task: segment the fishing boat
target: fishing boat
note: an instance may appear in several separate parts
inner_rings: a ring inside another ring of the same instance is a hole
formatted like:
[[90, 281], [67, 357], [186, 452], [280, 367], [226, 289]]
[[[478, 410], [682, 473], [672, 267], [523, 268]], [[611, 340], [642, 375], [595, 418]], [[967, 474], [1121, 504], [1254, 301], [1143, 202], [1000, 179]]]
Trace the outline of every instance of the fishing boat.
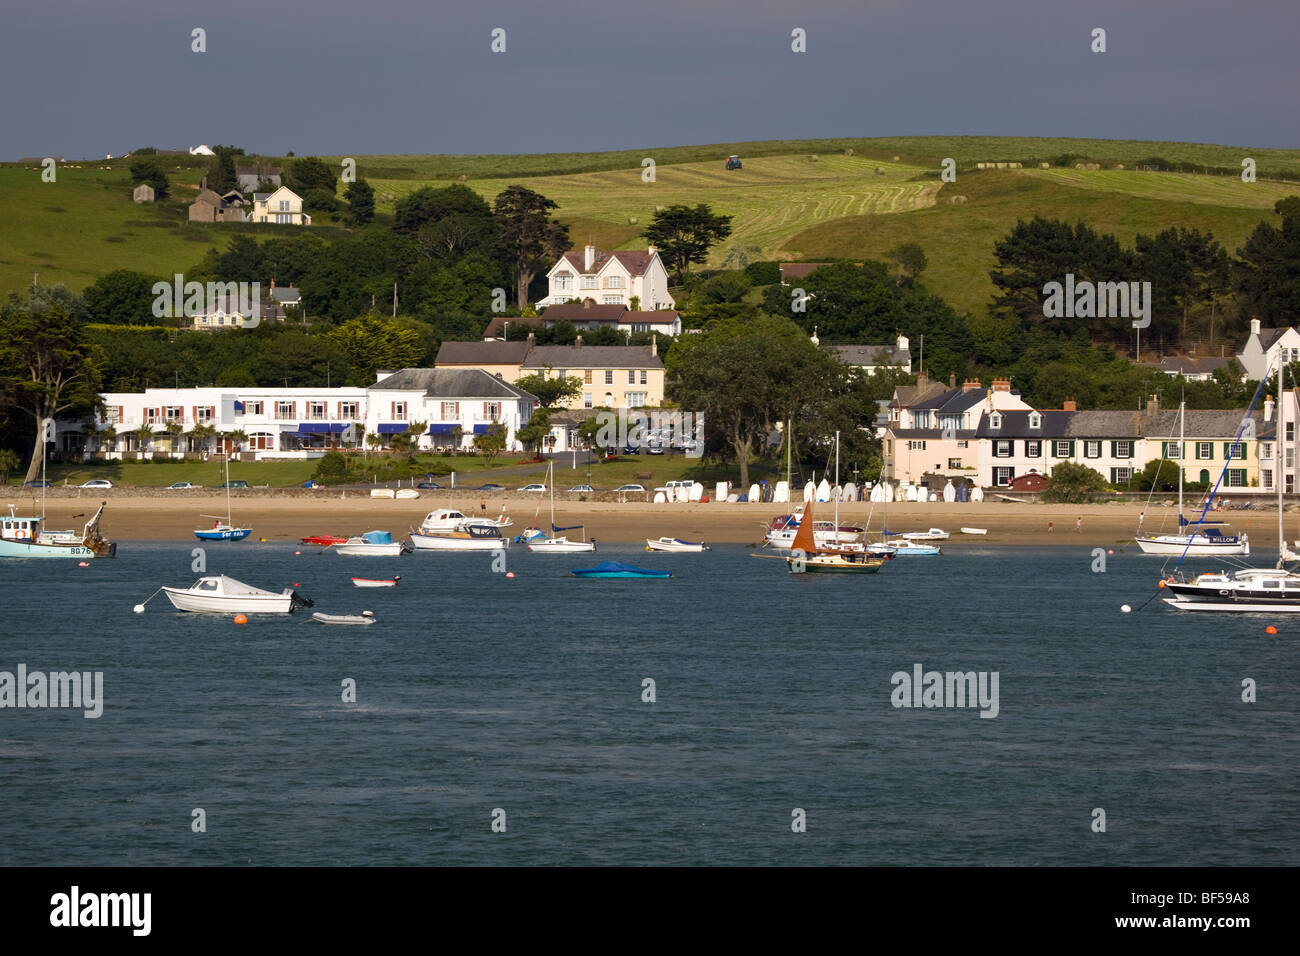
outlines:
[[292, 589], [287, 588], [278, 593], [248, 585], [225, 575], [213, 575], [200, 578], [188, 588], [164, 587], [160, 589], [178, 610], [188, 612], [289, 614], [297, 607], [311, 607], [314, 602], [300, 596]]
[[[553, 472], [554, 460], [548, 463], [546, 486], [550, 491], [551, 535], [531, 536], [525, 542], [528, 550], [543, 553], [562, 553], [595, 552], [597, 543], [585, 540], [585, 529], [582, 525], [562, 527], [555, 525], [554, 490]], [[555, 533], [570, 530], [583, 530], [583, 541], [572, 541], [567, 537]], [[530, 532], [536, 528], [536, 512], [534, 522]], [[538, 511], [540, 511], [541, 499], [539, 494]]]
[[420, 525], [419, 532], [423, 534], [457, 531], [464, 524], [504, 528], [509, 526], [513, 523], [503, 510], [496, 519], [484, 517], [471, 517], [454, 508], [440, 508], [429, 512]]
[[616, 562], [603, 562], [595, 567], [587, 569], [574, 569], [570, 572], [575, 576], [583, 578], [668, 578], [672, 576], [672, 572], [667, 570], [646, 569], [633, 565]]
[[370, 625], [377, 622], [372, 611], [367, 610], [358, 615], [341, 615], [316, 612], [312, 613], [312, 619], [323, 624], [338, 625]]
[[333, 545], [345, 543], [349, 538], [345, 536], [325, 535], [317, 535], [300, 539], [302, 544], [329, 547]]
[[[1279, 556], [1275, 568], [1246, 568], [1199, 574], [1189, 582], [1176, 571], [1160, 582], [1160, 587], [1172, 593], [1173, 597], [1163, 599], [1166, 604], [1178, 610], [1206, 612], [1259, 613], [1300, 613], [1300, 574], [1286, 568], [1287, 561], [1296, 559], [1286, 546], [1283, 518], [1283, 411], [1285, 407], [1283, 384], [1284, 362], [1278, 361], [1278, 393], [1276, 429], [1274, 482], [1277, 489]], [[1247, 421], [1268, 379], [1267, 374], [1260, 384], [1247, 416]], [[1223, 477], [1222, 472], [1204, 506], [1207, 511]], [[1231, 458], [1224, 465], [1223, 473], [1231, 462]], [[1242, 431], [1247, 427], [1243, 420]]]
[[462, 523], [453, 530], [424, 533], [411, 531], [410, 542], [413, 548], [418, 551], [495, 551], [508, 547], [508, 539], [502, 537], [499, 528], [494, 526], [470, 523]]
[[389, 579], [373, 579], [357, 577], [352, 577], [351, 581], [354, 587], [363, 588], [389, 588], [396, 587], [401, 578], [401, 575], [397, 575]]
[[333, 545], [331, 549], [334, 553], [346, 556], [369, 556], [390, 557], [399, 556], [405, 548], [403, 543], [395, 540], [389, 531], [368, 531], [362, 535], [348, 538], [344, 543]]
[[251, 534], [253, 529], [249, 528], [238, 528], [233, 525], [230, 494], [229, 457], [225, 462], [226, 479], [225, 484], [227, 503], [227, 514], [222, 522], [221, 516], [201, 515], [215, 520], [212, 529], [198, 529], [193, 532], [199, 540], [212, 541], [227, 540], [232, 541], [243, 540]]
[[679, 552], [700, 553], [711, 549], [703, 542], [692, 542], [670, 537], [661, 537], [657, 539], [646, 539], [646, 551]]
[[102, 502], [98, 509], [86, 524], [82, 533], [42, 530], [43, 517], [15, 515], [15, 506], [10, 505], [10, 514], [0, 518], [0, 558], [104, 558], [116, 556], [116, 544], [103, 537], [98, 526], [105, 506]]
[[[1226, 535], [1216, 528], [1224, 522], [1201, 520], [1191, 534], [1185, 531], [1190, 522], [1183, 514], [1183, 487], [1184, 481], [1183, 466], [1185, 426], [1185, 402], [1180, 402], [1179, 419], [1180, 423], [1178, 447], [1178, 515], [1179, 533], [1142, 536], [1140, 522], [1136, 540], [1142, 552], [1146, 554], [1195, 556], [1209, 556], [1250, 555], [1248, 535]], [[1278, 404], [1280, 417], [1281, 400]], [[1156, 492], [1153, 485], [1152, 496]]]

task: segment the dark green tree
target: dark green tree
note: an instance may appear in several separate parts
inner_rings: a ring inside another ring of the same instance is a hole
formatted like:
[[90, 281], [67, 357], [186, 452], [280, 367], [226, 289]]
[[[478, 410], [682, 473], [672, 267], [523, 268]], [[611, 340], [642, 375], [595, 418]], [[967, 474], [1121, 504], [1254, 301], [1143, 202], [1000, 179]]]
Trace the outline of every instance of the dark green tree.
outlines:
[[706, 202], [692, 207], [682, 204], [675, 204], [657, 212], [643, 234], [648, 241], [655, 245], [664, 261], [675, 273], [678, 283], [682, 281], [691, 264], [705, 262], [710, 248], [731, 234], [731, 216], [714, 214]]
[[365, 179], [359, 179], [348, 184], [344, 190], [344, 197], [347, 201], [349, 206], [349, 219], [352, 225], [363, 225], [373, 220], [375, 212], [374, 190]]
[[557, 208], [557, 203], [525, 187], [512, 185], [498, 195], [494, 202], [494, 214], [499, 229], [502, 254], [515, 279], [516, 302], [521, 309], [528, 301], [528, 289], [535, 275], [544, 268], [548, 267], [569, 247], [568, 227], [550, 216], [550, 210]]
[[156, 199], [162, 199], [167, 197], [169, 193], [169, 181], [163, 169], [162, 164], [155, 156], [139, 156], [130, 162], [129, 169], [133, 185], [144, 183], [154, 187]]
[[331, 197], [335, 194], [337, 177], [332, 167], [315, 156], [296, 158], [290, 165], [282, 181], [298, 195], [305, 197], [308, 192], [315, 189], [325, 190]]
[[[582, 382], [576, 377], [570, 376], [560, 377], [552, 374], [548, 375], [538, 373], [519, 378], [514, 384], [518, 387], [536, 396], [543, 408], [553, 408], [562, 407], [582, 394]], [[552, 372], [548, 367], [547, 372]]]
[[128, 270], [115, 270], [102, 276], [83, 291], [83, 298], [92, 322], [119, 325], [141, 324], [145, 325], [154, 324], [153, 307], [155, 296], [152, 290], [156, 280], [144, 274]]

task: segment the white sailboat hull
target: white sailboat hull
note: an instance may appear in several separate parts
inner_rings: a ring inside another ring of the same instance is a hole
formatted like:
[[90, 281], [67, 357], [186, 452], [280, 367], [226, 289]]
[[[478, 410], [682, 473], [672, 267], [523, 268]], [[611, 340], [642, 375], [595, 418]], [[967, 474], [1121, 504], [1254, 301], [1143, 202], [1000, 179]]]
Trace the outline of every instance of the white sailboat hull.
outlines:
[[508, 542], [503, 538], [478, 538], [463, 536], [454, 532], [427, 534], [412, 532], [409, 537], [414, 550], [439, 551], [493, 551], [508, 547]]
[[595, 552], [595, 542], [570, 541], [566, 538], [560, 537], [558, 538], [543, 538], [530, 541], [525, 544], [530, 551], [544, 553], [562, 553]]
[[1137, 537], [1137, 542], [1143, 553], [1159, 555], [1181, 555], [1185, 553], [1191, 556], [1217, 556], [1250, 555], [1249, 542], [1244, 536], [1238, 540], [1217, 542], [1207, 536], [1198, 534], [1194, 536], [1180, 535], [1166, 535], [1151, 537]]

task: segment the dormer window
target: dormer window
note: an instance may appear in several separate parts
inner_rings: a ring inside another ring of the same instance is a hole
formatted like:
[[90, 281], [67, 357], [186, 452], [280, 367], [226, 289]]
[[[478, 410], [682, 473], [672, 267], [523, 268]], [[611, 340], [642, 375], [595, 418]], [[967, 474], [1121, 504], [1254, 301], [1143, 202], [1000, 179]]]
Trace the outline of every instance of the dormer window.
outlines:
[[1029, 416], [1029, 428], [1034, 429], [1041, 429], [1041, 414], [1037, 412], [1032, 412]]
[[993, 412], [990, 416], [989, 424], [991, 429], [1000, 429], [1002, 424], [1002, 418], [1001, 414], [997, 412]]

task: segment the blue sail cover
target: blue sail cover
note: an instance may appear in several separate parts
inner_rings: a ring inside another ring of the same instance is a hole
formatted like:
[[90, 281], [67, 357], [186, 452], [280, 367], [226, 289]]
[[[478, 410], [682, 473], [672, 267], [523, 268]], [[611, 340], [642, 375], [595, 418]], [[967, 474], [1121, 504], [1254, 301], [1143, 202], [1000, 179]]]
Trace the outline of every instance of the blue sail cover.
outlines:
[[570, 526], [560, 527], [562, 526], [557, 526], [552, 523], [552, 528], [553, 532], [560, 532], [570, 530], [579, 530], [585, 527], [584, 525]]

